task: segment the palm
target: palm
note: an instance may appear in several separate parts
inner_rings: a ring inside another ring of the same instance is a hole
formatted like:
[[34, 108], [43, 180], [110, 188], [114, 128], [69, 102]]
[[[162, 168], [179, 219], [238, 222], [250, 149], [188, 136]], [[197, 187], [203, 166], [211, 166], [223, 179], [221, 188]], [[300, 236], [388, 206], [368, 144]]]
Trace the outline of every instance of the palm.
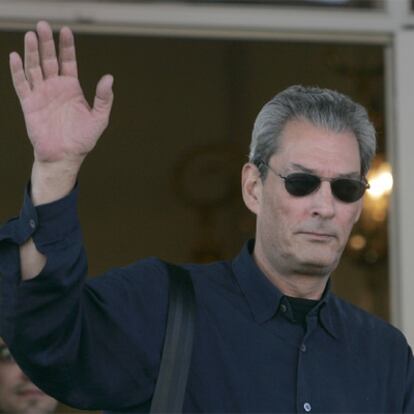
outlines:
[[38, 24], [38, 37], [33, 33], [28, 33], [25, 38], [25, 66], [17, 53], [13, 53], [10, 58], [11, 71], [14, 85], [22, 106], [29, 138], [33, 146], [36, 160], [42, 162], [53, 162], [77, 160], [81, 162], [87, 153], [92, 150], [103, 131], [107, 127], [112, 101], [112, 78], [108, 76], [102, 78], [98, 84], [94, 104], [91, 108], [84, 97], [77, 75], [77, 68], [73, 35], [69, 29], [62, 29], [60, 34], [59, 61], [57, 58], [51, 28], [45, 21]]
[[28, 134], [34, 148], [36, 157], [42, 161], [59, 161], [61, 157], [74, 156], [83, 156], [93, 149], [94, 145], [106, 126], [106, 119], [100, 118], [92, 113], [91, 109], [84, 97], [78, 81], [74, 78], [61, 76], [47, 80], [28, 97], [22, 103]]

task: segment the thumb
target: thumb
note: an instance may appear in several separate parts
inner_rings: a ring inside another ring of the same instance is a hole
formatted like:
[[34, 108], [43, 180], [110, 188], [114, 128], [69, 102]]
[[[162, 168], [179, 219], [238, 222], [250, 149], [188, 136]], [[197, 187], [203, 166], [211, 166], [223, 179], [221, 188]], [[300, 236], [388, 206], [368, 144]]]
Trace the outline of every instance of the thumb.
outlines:
[[112, 87], [114, 79], [112, 75], [104, 75], [99, 81], [97, 85], [96, 90], [92, 112], [96, 115], [100, 116], [104, 115], [104, 116], [108, 115], [111, 109], [113, 100], [113, 92]]

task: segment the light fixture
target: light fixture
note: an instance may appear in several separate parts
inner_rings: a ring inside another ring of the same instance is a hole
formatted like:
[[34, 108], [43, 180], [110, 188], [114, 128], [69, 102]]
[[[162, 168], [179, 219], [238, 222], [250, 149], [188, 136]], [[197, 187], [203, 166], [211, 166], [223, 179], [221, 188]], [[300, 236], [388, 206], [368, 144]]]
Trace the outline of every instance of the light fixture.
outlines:
[[389, 205], [389, 200], [393, 186], [393, 179], [391, 165], [379, 156], [374, 161], [372, 167], [367, 176], [370, 187], [367, 191], [363, 203], [363, 208], [360, 220], [349, 240], [348, 249], [352, 255], [368, 264], [372, 264], [379, 261], [382, 258], [386, 257], [388, 248], [387, 231], [387, 227], [386, 223]]
[[378, 168], [371, 170], [367, 177], [371, 187], [367, 191], [367, 196], [372, 199], [377, 200], [385, 196], [387, 196], [391, 193], [393, 185], [393, 179], [390, 164], [386, 162], [382, 162]]

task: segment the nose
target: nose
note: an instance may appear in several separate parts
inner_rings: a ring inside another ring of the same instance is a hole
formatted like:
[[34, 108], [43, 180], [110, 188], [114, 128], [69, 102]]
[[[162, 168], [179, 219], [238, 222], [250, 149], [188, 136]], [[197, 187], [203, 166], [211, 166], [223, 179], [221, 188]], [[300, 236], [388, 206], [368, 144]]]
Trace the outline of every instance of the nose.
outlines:
[[324, 181], [316, 191], [312, 195], [312, 216], [318, 216], [324, 219], [332, 218], [335, 214], [335, 210], [336, 202], [333, 194], [331, 189], [330, 182]]

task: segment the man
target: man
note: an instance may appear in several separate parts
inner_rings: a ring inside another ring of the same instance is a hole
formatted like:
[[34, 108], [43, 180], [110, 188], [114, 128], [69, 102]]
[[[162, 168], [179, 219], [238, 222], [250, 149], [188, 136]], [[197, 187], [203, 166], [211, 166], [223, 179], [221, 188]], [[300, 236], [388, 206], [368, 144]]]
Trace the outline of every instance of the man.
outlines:
[[[254, 127], [250, 157], [242, 172], [242, 191], [245, 204], [257, 217], [255, 240], [250, 240], [234, 260], [203, 265], [185, 265], [193, 280], [197, 308], [194, 346], [184, 404], [184, 412], [278, 412], [354, 412], [414, 412], [414, 362], [411, 350], [402, 334], [395, 328], [339, 299], [329, 289], [329, 276], [338, 263], [353, 225], [358, 220], [367, 183], [365, 177], [375, 150], [375, 133], [364, 108], [337, 92], [315, 88], [291, 87], [274, 97], [260, 112]], [[36, 33], [26, 33], [24, 66], [18, 54], [12, 52], [10, 59], [13, 81], [24, 112], [28, 134], [34, 148], [34, 161], [31, 180], [20, 217], [10, 221], [0, 230], [1, 314], [1, 332], [18, 362], [47, 392], [66, 403], [82, 408], [103, 409], [127, 412], [145, 412], [149, 407], [158, 373], [165, 331], [169, 281], [165, 263], [155, 258], [140, 261], [126, 267], [109, 271], [101, 277], [85, 282], [87, 267], [76, 211], [78, 171], [88, 152], [92, 150], [107, 124], [112, 102], [112, 76], [104, 76], [98, 84], [93, 109], [87, 105], [78, 82], [73, 37], [68, 27], [60, 31], [59, 59], [56, 55], [51, 29], [45, 22], [39, 22]]]
[[0, 413], [9, 414], [46, 414], [55, 412], [57, 401], [44, 393], [30, 381], [17, 365], [4, 342], [0, 338]]

